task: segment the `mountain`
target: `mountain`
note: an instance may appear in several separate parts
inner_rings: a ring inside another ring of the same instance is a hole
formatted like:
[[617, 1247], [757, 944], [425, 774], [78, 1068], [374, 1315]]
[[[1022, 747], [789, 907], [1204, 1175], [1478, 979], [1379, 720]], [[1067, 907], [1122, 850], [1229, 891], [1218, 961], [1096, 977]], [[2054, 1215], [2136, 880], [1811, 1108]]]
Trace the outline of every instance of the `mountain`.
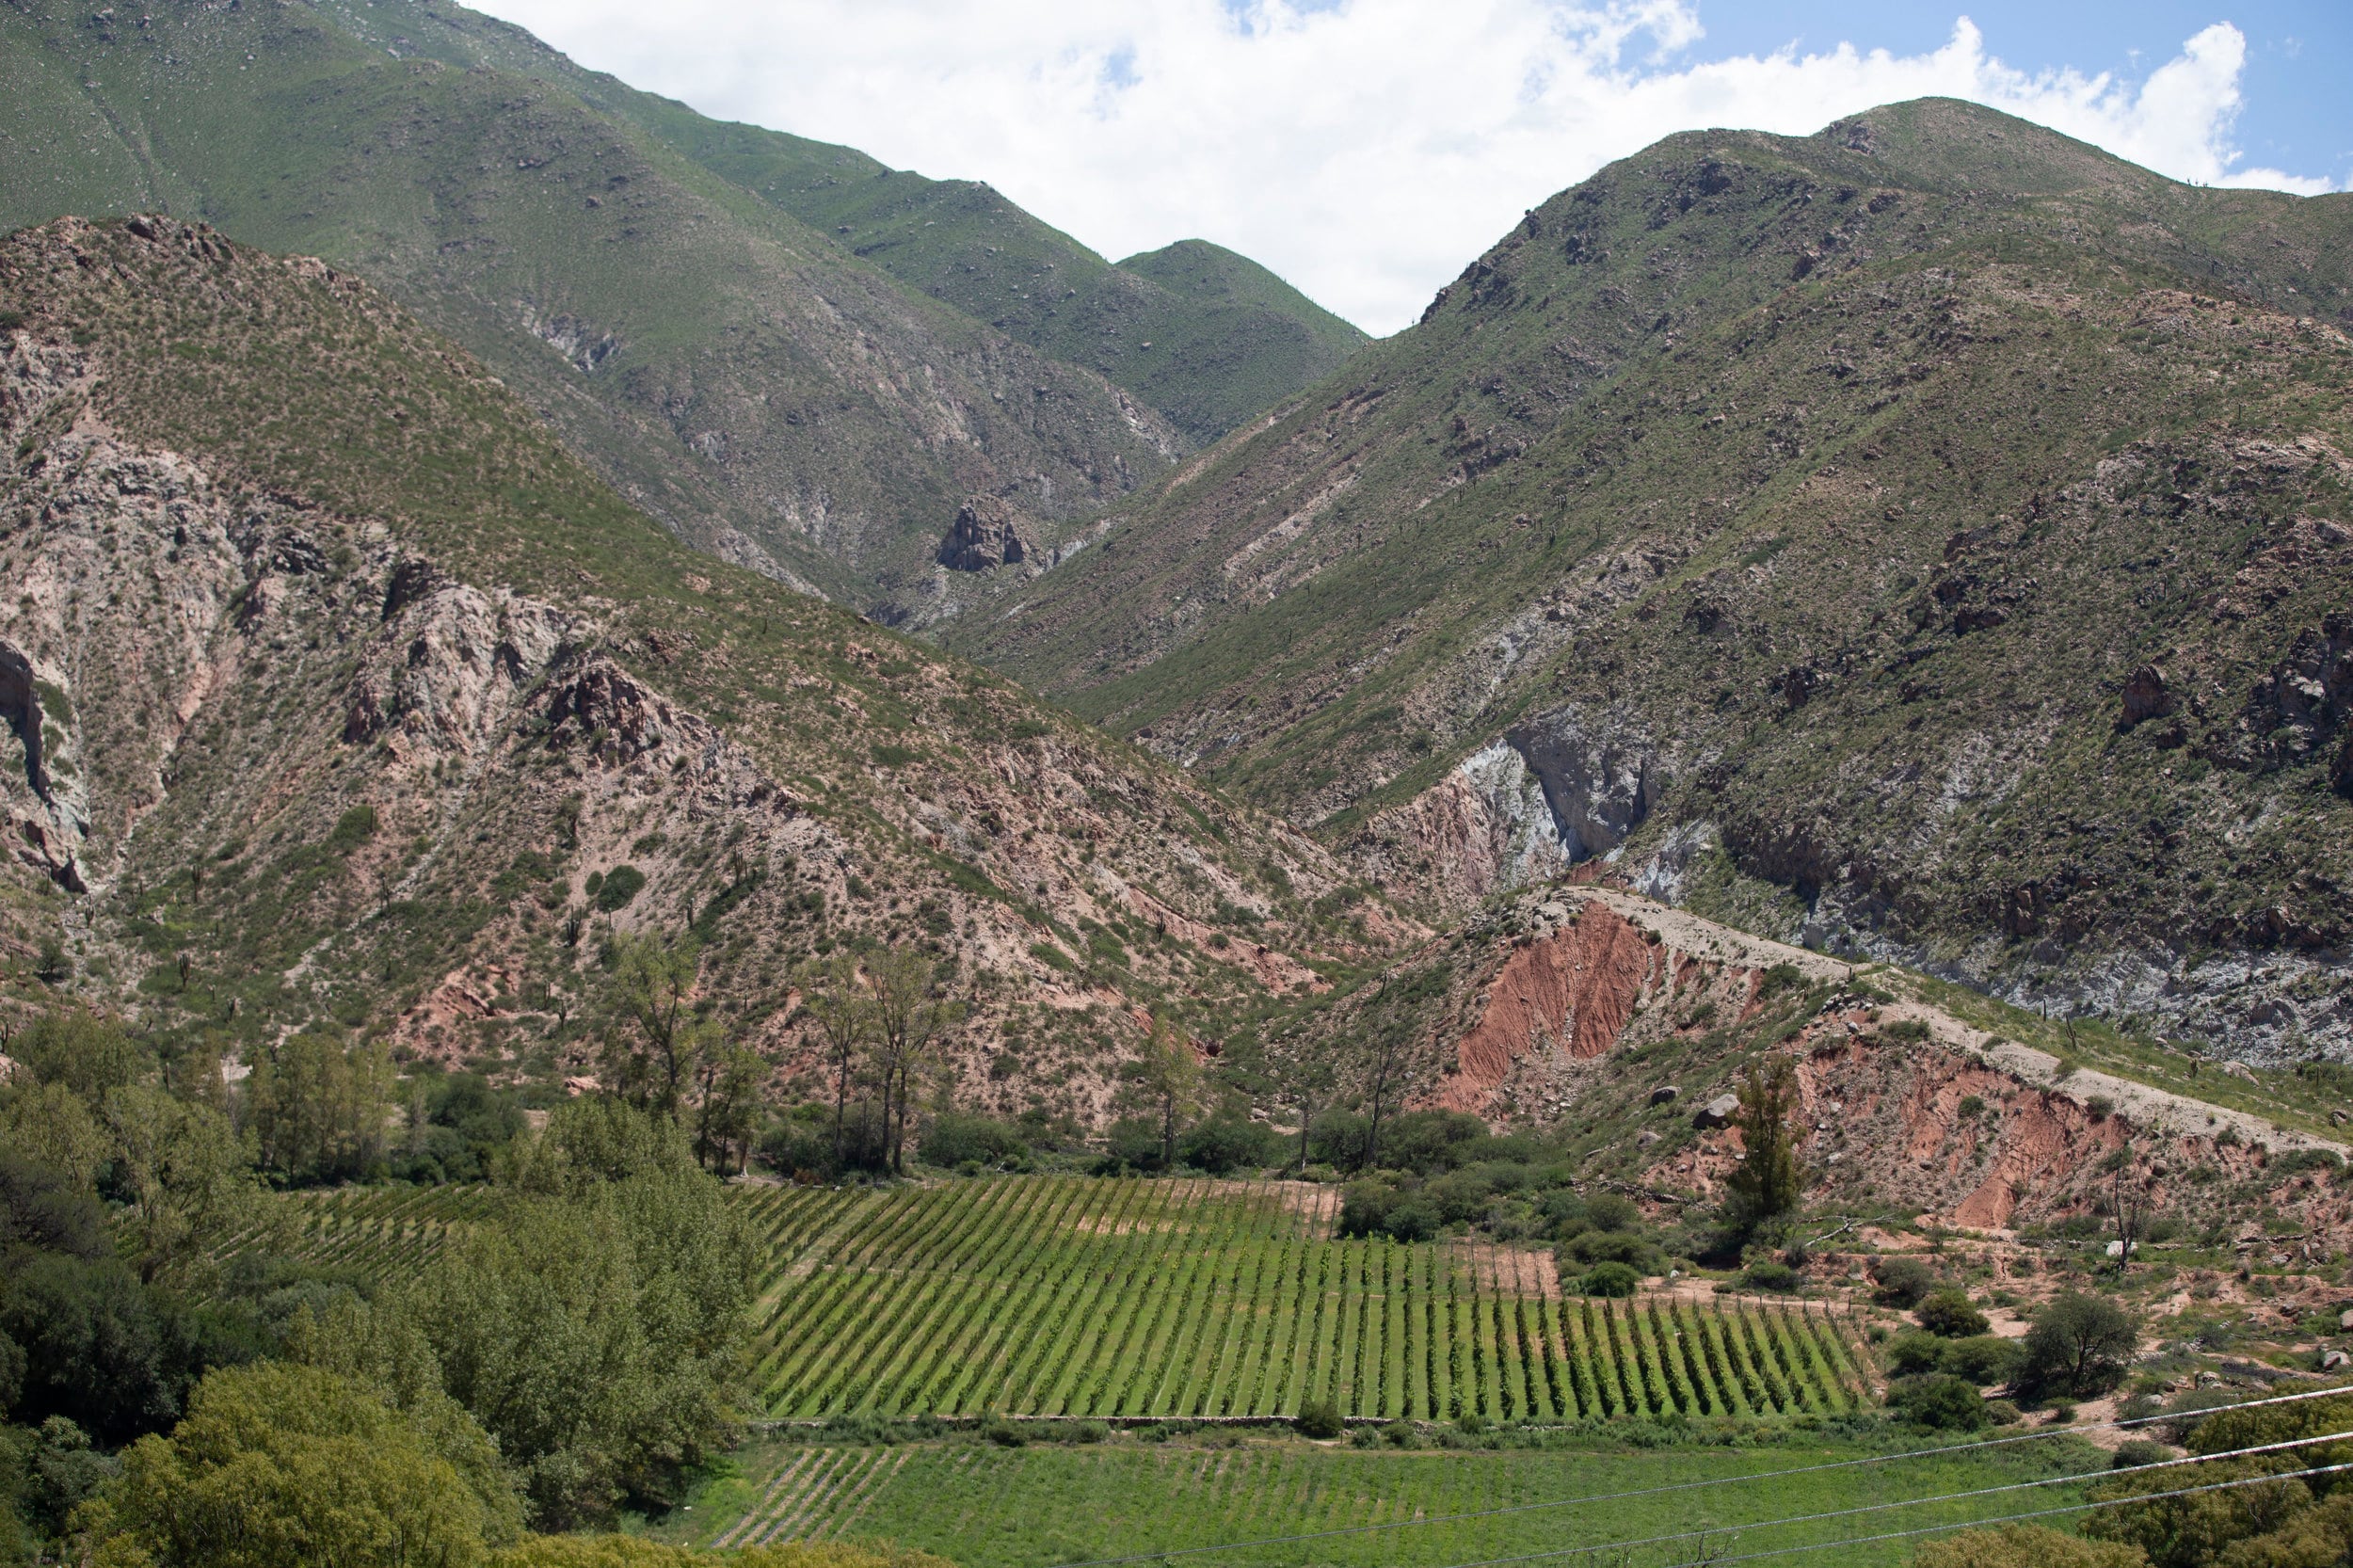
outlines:
[[744, 125], [715, 123], [671, 103], [600, 81], [583, 94], [632, 119], [698, 162], [772, 201], [900, 280], [1061, 360], [1095, 369], [1171, 420], [1190, 441], [1203, 446], [1332, 372], [1370, 341], [1361, 330], [1323, 310], [1264, 267], [1209, 241], [1189, 240], [1113, 264], [1031, 216], [984, 184], [932, 180], [888, 168], [856, 151]]
[[2353, 199], [2193, 189], [1992, 110], [1933, 99], [1880, 109], [1803, 139], [1720, 131], [1673, 136], [1545, 202], [1438, 295], [1417, 328], [1374, 345], [1282, 415], [1195, 458], [1121, 511], [1100, 548], [967, 611], [950, 643], [1298, 822], [1433, 919], [1577, 864], [1770, 936], [1922, 965], [2048, 1010], [2101, 1009], [2265, 1057], [2353, 1048]]
[[315, 259], [269, 257], [179, 219], [139, 216], [119, 225], [63, 219], [0, 240], [0, 558], [15, 589], [0, 608], [0, 796], [9, 853], [0, 867], [0, 940], [19, 986], [27, 968], [97, 1004], [129, 1008], [173, 1050], [221, 1056], [299, 1029], [364, 1031], [412, 1055], [494, 1064], [545, 1081], [580, 1069], [608, 938], [638, 933], [701, 941], [703, 992], [735, 1033], [791, 1067], [808, 1063], [788, 1014], [795, 961], [868, 939], [916, 944], [954, 962], [973, 1019], [955, 1048], [968, 1103], [1100, 1117], [1114, 1066], [1152, 1008], [1187, 1026], [1321, 989], [1417, 930], [1358, 891], [1324, 850], [1165, 764], [1032, 701], [1006, 681], [744, 569], [694, 554], [610, 489], [477, 362], [365, 283]]
[[[1193, 444], [1167, 415], [1093, 366], [1126, 358], [1092, 350], [1082, 369], [1013, 333], [974, 319], [968, 307], [1017, 323], [981, 288], [930, 297], [724, 173], [726, 147], [813, 146], [711, 121], [581, 70], [516, 29], [443, 4], [169, 6], [135, 16], [34, 1], [0, 11], [0, 227], [158, 208], [212, 223], [230, 237], [360, 272], [506, 379], [623, 493], [699, 549], [898, 620], [933, 614], [958, 584], [932, 557], [970, 497], [996, 496], [1020, 515], [1038, 545], [1162, 471]], [[1262, 286], [1207, 300], [1112, 269], [1002, 201], [965, 221], [915, 271], [948, 271], [1002, 233], [1089, 280], [1090, 322], [1170, 333], [1134, 375], [1195, 424], [1287, 393], [1337, 361], [1350, 336], [1294, 296], [1288, 316]]]

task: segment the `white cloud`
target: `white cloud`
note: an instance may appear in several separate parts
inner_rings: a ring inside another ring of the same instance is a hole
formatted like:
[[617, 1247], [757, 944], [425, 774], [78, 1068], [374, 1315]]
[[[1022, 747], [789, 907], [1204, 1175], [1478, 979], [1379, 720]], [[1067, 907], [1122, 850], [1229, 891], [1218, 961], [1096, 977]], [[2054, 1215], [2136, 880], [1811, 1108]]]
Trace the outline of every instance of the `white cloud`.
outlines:
[[2227, 22], [2208, 27], [2138, 84], [2068, 71], [2029, 73], [2005, 67], [1964, 16], [1942, 48], [1911, 56], [1853, 48], [1678, 62], [1703, 32], [1690, 0], [1351, 0], [1305, 6], [1289, 0], [487, 0], [491, 8], [589, 64], [714, 114], [841, 143], [935, 177], [985, 179], [1026, 208], [1114, 258], [1197, 234], [1253, 256], [1367, 329], [1386, 333], [1412, 320], [1432, 293], [1534, 204], [1602, 166], [1678, 130], [1722, 125], [1801, 135], [1867, 106], [1932, 93], [1972, 99], [2054, 127], [2180, 179], [2316, 193], [2329, 184], [2240, 167], [2230, 139], [2247, 42]]

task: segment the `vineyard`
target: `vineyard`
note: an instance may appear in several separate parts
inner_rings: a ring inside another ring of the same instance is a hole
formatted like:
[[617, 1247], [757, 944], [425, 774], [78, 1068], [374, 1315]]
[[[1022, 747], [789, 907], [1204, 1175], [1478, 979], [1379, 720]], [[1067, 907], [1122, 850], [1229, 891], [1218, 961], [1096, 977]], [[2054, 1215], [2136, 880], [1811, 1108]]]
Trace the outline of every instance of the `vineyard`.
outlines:
[[452, 1236], [491, 1216], [500, 1201], [495, 1190], [482, 1185], [438, 1187], [352, 1187], [298, 1191], [280, 1194], [271, 1225], [249, 1230], [217, 1251], [222, 1258], [265, 1251], [288, 1253], [315, 1267], [344, 1271], [377, 1280], [413, 1273], [432, 1258]]
[[1560, 1297], [1526, 1253], [1477, 1257], [1456, 1245], [1330, 1240], [1327, 1215], [1297, 1199], [1329, 1190], [1264, 1184], [1028, 1176], [879, 1190], [770, 1189], [744, 1199], [770, 1251], [760, 1312], [759, 1384], [773, 1416], [799, 1419], [861, 1413], [1112, 1417], [1284, 1416], [1328, 1399], [1348, 1417], [1554, 1421], [1636, 1415], [1759, 1416], [1847, 1411], [1865, 1397], [1860, 1354], [1827, 1317], [1791, 1308], [1661, 1296], [1617, 1302]]
[[[2065, 1439], [2017, 1453], [1967, 1450], [1823, 1472], [1807, 1467], [1855, 1459], [1874, 1450], [1826, 1443], [1747, 1450], [1689, 1446], [1644, 1451], [1362, 1450], [1269, 1440], [1225, 1447], [1123, 1442], [1001, 1449], [964, 1441], [868, 1447], [767, 1442], [744, 1450], [736, 1470], [660, 1528], [677, 1543], [728, 1546], [796, 1540], [886, 1539], [942, 1555], [966, 1568], [1011, 1568], [1201, 1548], [1284, 1534], [1377, 1528], [1374, 1532], [1206, 1553], [1200, 1568], [1417, 1568], [1550, 1552], [1573, 1566], [1593, 1560], [1577, 1555], [1616, 1542], [1686, 1531], [1709, 1532], [1652, 1561], [1706, 1561], [1716, 1555], [1833, 1543], [1800, 1560], [1818, 1568], [1880, 1568], [1909, 1554], [1883, 1544], [1833, 1544], [1883, 1531], [1977, 1520], [2022, 1506], [2012, 1495], [1916, 1504], [1913, 1499], [2105, 1467], [2102, 1455]], [[1767, 1522], [1801, 1513], [1893, 1506], [1889, 1511], [1798, 1529]], [[1703, 1480], [1729, 1482], [1689, 1491], [1656, 1491]]]

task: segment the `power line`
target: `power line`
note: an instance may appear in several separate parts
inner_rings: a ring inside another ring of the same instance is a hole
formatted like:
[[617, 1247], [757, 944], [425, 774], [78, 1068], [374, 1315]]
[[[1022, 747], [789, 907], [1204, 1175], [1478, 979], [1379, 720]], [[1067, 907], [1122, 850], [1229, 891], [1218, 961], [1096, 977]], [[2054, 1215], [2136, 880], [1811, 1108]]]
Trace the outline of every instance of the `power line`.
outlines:
[[2025, 1434], [1877, 1455], [1754, 1474], [1725, 1476], [1629, 1490], [1337, 1528], [1253, 1539], [1217, 1544], [1083, 1560], [1062, 1568], [1117, 1568], [1121, 1565], [1355, 1535], [1665, 1495], [1730, 1484], [1767, 1481], [1918, 1458], [1949, 1456], [2098, 1430], [2120, 1429], [2353, 1393], [2353, 1389], [2340, 1386], [2238, 1402], [2194, 1412], [2182, 1412], [2038, 1431]]
[[[2090, 1472], [2003, 1484], [1998, 1486], [1873, 1504], [1728, 1527], [1720, 1526], [1627, 1541], [1610, 1542], [1445, 1565], [1449, 1568], [1485, 1568], [1565, 1558], [1606, 1550], [1622, 1550], [1689, 1541], [1737, 1530], [1774, 1529], [1932, 1503], [1954, 1502], [2055, 1485], [2079, 1483], [2105, 1474], [2141, 1474], [2157, 1469], [2241, 1458], [2353, 1437], [2350, 1431], [2137, 1466], [2123, 1472]], [[1961, 1521], [1896, 1535], [1928, 1533], [1935, 1529], [1974, 1528], [1989, 1521]], [[2353, 1461], [2341, 1465], [2317, 1467], [2311, 1474], [2353, 1467]], [[2086, 1503], [2044, 1512], [2064, 1512], [2100, 1505]], [[1818, 1543], [1817, 1546], [1860, 1544], [1872, 1538], [1858, 1538], [1853, 1542]], [[2210, 1490], [2238, 1482], [2222, 1482], [2187, 1490]], [[2254, 1480], [2283, 1479], [2276, 1475]], [[1785, 1548], [1788, 1551], [1816, 1548]]]
[[[1875, 1535], [1769, 1549], [1706, 1560], [1709, 1567], [1800, 1553], [1918, 1538], [1948, 1530], [1983, 1528], [2109, 1507], [2148, 1502], [2233, 1488], [2353, 1471], [2353, 1461], [2274, 1474], [2242, 1478], [2160, 1492], [2085, 1501], [2015, 1514], [1971, 1521], [1961, 1521]], [[1484, 1563], [1449, 1564], [1448, 1568], [1488, 1568]], [[1525, 1560], [1504, 1559], [1493, 1562], [1508, 1562]]]

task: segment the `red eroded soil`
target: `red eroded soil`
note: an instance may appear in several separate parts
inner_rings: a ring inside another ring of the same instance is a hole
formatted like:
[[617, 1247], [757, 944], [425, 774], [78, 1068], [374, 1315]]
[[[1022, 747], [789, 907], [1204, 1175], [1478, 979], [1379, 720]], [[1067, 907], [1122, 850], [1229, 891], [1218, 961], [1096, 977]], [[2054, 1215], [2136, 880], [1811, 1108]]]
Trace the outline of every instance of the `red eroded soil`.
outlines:
[[1663, 977], [1663, 949], [1653, 945], [1641, 929], [1601, 904], [1588, 904], [1577, 923], [1513, 952], [1490, 987], [1487, 1003], [1477, 1026], [1458, 1043], [1455, 1064], [1434, 1097], [1445, 1108], [1481, 1113], [1521, 1058], [1553, 1044], [1578, 1060], [1598, 1056], [1615, 1043], [1649, 986]]

